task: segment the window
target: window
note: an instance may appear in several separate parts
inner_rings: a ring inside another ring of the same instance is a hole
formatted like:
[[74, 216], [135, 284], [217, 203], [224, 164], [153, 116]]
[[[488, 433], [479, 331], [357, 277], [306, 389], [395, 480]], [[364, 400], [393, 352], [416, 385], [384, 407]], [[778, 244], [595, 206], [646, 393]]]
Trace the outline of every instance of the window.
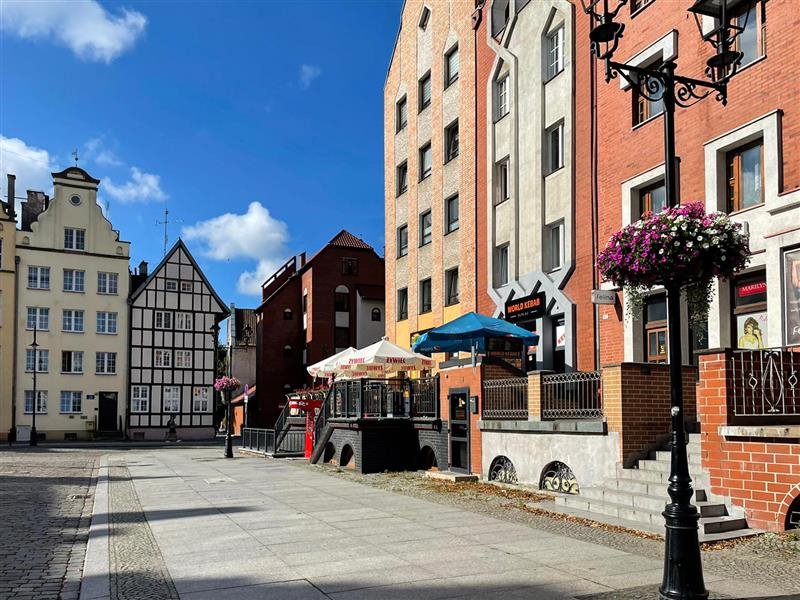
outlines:
[[[49, 369], [49, 350], [43, 349], [26, 349], [26, 372], [34, 372], [34, 366], [36, 367], [35, 371], [39, 373], [46, 373]], [[34, 358], [36, 355], [36, 365], [34, 362]]]
[[760, 11], [756, 9], [758, 4], [754, 4], [735, 18], [734, 24], [742, 30], [735, 40], [734, 47], [735, 50], [743, 53], [743, 57], [741, 63], [741, 67], [748, 65], [764, 54], [764, 42], [765, 38], [763, 28]]
[[61, 391], [60, 398], [60, 413], [80, 413], [82, 409], [82, 391]]
[[559, 269], [563, 266], [564, 256], [564, 238], [563, 234], [564, 228], [563, 220], [556, 223], [545, 226], [545, 271], [553, 271]]
[[405, 95], [396, 103], [396, 132], [399, 132], [404, 129], [407, 125], [407, 99]]
[[342, 258], [342, 275], [358, 275], [358, 259], [354, 258]]
[[644, 309], [645, 333], [645, 350], [647, 362], [666, 363], [668, 358], [667, 302], [665, 294], [650, 295], [646, 300]]
[[420, 182], [432, 174], [432, 158], [431, 143], [429, 142], [421, 148], [420, 147], [419, 154], [420, 176]]
[[546, 174], [553, 173], [564, 166], [563, 122], [549, 128], [546, 133], [547, 153], [547, 157]]
[[510, 18], [510, 0], [496, 0], [492, 3], [491, 16], [491, 21], [492, 25], [491, 32], [493, 37], [497, 37], [505, 28]]
[[175, 350], [175, 368], [192, 368], [192, 350]]
[[181, 292], [192, 292], [193, 287], [192, 282], [188, 281], [182, 281], [181, 280], [180, 285]]
[[430, 14], [430, 9], [425, 5], [422, 10], [418, 24], [419, 28], [425, 30], [427, 26], [429, 20]]
[[180, 412], [180, 387], [176, 386], [168, 386], [163, 388], [163, 412], [168, 413], [176, 413]]
[[65, 269], [63, 271], [63, 291], [70, 292], [84, 292], [85, 282], [85, 271], [81, 270]]
[[419, 220], [419, 243], [420, 247], [431, 243], [432, 239], [432, 212], [429, 210], [420, 215]]
[[116, 374], [116, 357], [118, 355], [114, 352], [96, 352], [96, 374]]
[[497, 163], [495, 170], [496, 171], [495, 200], [495, 205], [499, 204], [510, 198], [510, 181], [509, 160], [505, 159]]
[[176, 330], [187, 331], [191, 331], [193, 328], [193, 317], [192, 313], [184, 312], [179, 312], [175, 314], [175, 326]]
[[209, 412], [210, 408], [209, 397], [210, 396], [208, 387], [193, 387], [193, 412]]
[[[36, 395], [37, 396], [36, 409], [37, 414], [47, 414], [47, 406], [48, 392], [37, 390]], [[24, 395], [24, 413], [29, 414], [33, 413], [34, 395], [33, 390], [25, 390]]]
[[408, 227], [406, 223], [398, 228], [397, 233], [397, 257], [399, 258], [408, 255]]
[[64, 228], [64, 249], [85, 250], [85, 230], [72, 228]]
[[[660, 88], [660, 83], [655, 78], [652, 82], [656, 89], [647, 91], [649, 98], [639, 92], [638, 86], [634, 84], [632, 97], [634, 105], [634, 125], [640, 124], [664, 112], [664, 107], [662, 95], [663, 91]], [[655, 63], [641, 66], [653, 69], [660, 67], [660, 60]]]
[[168, 368], [172, 367], [172, 356], [170, 350], [160, 349], [156, 349], [154, 355], [155, 358], [154, 363], [155, 368]]
[[292, 320], [293, 316], [293, 311], [289, 308], [285, 308], [283, 312], [283, 320]]
[[445, 163], [457, 157], [459, 153], [459, 129], [458, 122], [457, 120], [445, 129], [446, 154]]
[[631, 12], [634, 13], [645, 7], [653, 2], [653, 0], [631, 0]]
[[307, 312], [308, 301], [308, 297], [306, 293], [305, 292], [302, 297], [302, 311], [305, 315]]
[[173, 325], [173, 316], [171, 312], [165, 311], [155, 311], [155, 325], [156, 329], [172, 329]]
[[374, 322], [379, 322], [382, 320], [381, 309], [377, 308], [373, 308], [371, 312], [371, 320]]
[[509, 80], [508, 75], [506, 75], [498, 80], [495, 85], [495, 120], [498, 120], [505, 116], [509, 111], [509, 103], [508, 92]]
[[31, 289], [42, 289], [46, 290], [50, 289], [50, 267], [32, 266], [28, 266], [28, 283], [27, 287]]
[[650, 213], [654, 214], [662, 211], [667, 207], [665, 186], [663, 182], [662, 182], [643, 188], [639, 192], [639, 204], [640, 216]]
[[397, 196], [401, 195], [407, 191], [408, 187], [408, 168], [407, 161], [405, 161], [396, 167], [396, 183], [397, 187], [396, 192]]
[[49, 308], [37, 307], [27, 307], [26, 329], [31, 330], [36, 329], [42, 331], [49, 331]]
[[62, 314], [62, 331], [67, 332], [84, 332], [84, 310], [63, 309]]
[[764, 203], [762, 179], [763, 171], [763, 143], [761, 139], [755, 142], [727, 153], [726, 157], [727, 177], [727, 203], [729, 212], [741, 210]]
[[450, 233], [458, 229], [459, 229], [459, 195], [455, 195], [445, 200], [445, 233]]
[[431, 104], [431, 76], [429, 71], [420, 79], [418, 84], [419, 90], [419, 112], [421, 112]]
[[100, 334], [117, 334], [117, 312], [108, 312], [100, 311], [97, 312], [96, 327], [96, 332]]
[[445, 282], [446, 306], [454, 305], [459, 303], [459, 272], [458, 268], [453, 268], [445, 271]]
[[103, 294], [116, 295], [118, 292], [118, 273], [102, 272], [98, 272], [98, 279], [97, 290], [99, 294]]
[[494, 255], [494, 276], [495, 282], [494, 287], [500, 287], [507, 284], [509, 280], [509, 263], [508, 258], [509, 248], [508, 243], [495, 248]]
[[734, 341], [737, 348], [744, 349], [766, 349], [767, 323], [767, 284], [765, 270], [735, 278], [732, 285], [733, 301], [733, 313], [735, 337]]
[[456, 44], [445, 56], [445, 88], [457, 81], [459, 74], [459, 59], [458, 48]]
[[165, 281], [165, 289], [168, 291], [177, 291], [178, 287], [178, 282], [175, 280], [169, 279]]
[[546, 72], [545, 77], [546, 81], [551, 79], [561, 72], [564, 67], [563, 48], [564, 50], [564, 27], [560, 26], [553, 32], [546, 37]]
[[432, 308], [432, 281], [430, 278], [422, 280], [419, 285], [419, 310], [420, 314], [431, 312]]
[[83, 351], [62, 351], [62, 358], [61, 373], [83, 373]]
[[334, 345], [336, 349], [344, 349], [350, 347], [350, 331], [348, 327], [335, 327], [334, 332]]
[[283, 350], [283, 357], [286, 358], [291, 358], [292, 354], [292, 346], [287, 344], [288, 345], [284, 345]]
[[149, 406], [149, 388], [145, 386], [132, 386], [131, 403], [131, 412], [141, 413], [148, 412]]
[[334, 296], [334, 308], [336, 312], [349, 312], [349, 292], [345, 286], [338, 286], [335, 291]]
[[408, 318], [408, 288], [402, 288], [397, 291], [397, 320], [400, 321], [404, 320]]

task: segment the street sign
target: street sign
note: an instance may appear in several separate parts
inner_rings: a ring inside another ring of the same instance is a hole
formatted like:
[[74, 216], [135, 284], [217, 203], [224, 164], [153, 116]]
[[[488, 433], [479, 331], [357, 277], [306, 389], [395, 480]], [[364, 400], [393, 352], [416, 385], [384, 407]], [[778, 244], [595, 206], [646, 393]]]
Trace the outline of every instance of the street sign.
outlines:
[[606, 305], [612, 305], [616, 304], [617, 299], [617, 295], [615, 291], [611, 290], [592, 290], [591, 299], [593, 304]]

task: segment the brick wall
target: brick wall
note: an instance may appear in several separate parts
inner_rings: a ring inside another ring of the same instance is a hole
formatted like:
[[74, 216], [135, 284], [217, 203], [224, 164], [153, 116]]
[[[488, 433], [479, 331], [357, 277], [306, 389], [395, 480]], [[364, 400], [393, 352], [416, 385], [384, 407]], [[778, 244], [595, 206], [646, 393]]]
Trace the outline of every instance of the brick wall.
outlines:
[[478, 396], [478, 412], [470, 415], [470, 465], [472, 474], [480, 474], [482, 469], [481, 438], [481, 433], [478, 427], [478, 422], [480, 418], [480, 409], [482, 405], [482, 382], [484, 378], [483, 365], [473, 367], [469, 366], [447, 369], [440, 371], [440, 409], [443, 420], [450, 417], [449, 397], [450, 391], [462, 388], [469, 388], [468, 396]]
[[[734, 505], [743, 507], [750, 527], [778, 531], [785, 529], [786, 514], [792, 501], [800, 495], [800, 436], [779, 438], [748, 435], [742, 435], [760, 429], [756, 427], [728, 427], [736, 423], [728, 401], [732, 398], [732, 376], [729, 352], [721, 351], [700, 356], [700, 378], [698, 388], [698, 410], [702, 433], [701, 438], [702, 465], [709, 473], [712, 493], [729, 497]], [[763, 434], [769, 435], [771, 428], [761, 428]]]
[[[618, 432], [620, 437], [620, 461], [627, 467], [632, 466], [638, 459], [646, 457], [647, 453], [668, 439], [671, 426], [670, 410], [671, 406], [670, 391], [669, 365], [658, 364], [625, 363], [603, 368], [601, 379], [604, 412], [608, 426], [608, 430]], [[684, 421], [693, 423], [696, 419], [696, 392], [697, 368], [686, 366], [683, 370]]]

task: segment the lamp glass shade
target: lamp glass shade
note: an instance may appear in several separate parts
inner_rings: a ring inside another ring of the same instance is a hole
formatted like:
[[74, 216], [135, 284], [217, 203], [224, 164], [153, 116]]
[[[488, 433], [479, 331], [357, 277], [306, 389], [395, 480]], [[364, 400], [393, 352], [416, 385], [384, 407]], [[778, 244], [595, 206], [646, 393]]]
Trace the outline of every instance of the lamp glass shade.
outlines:
[[697, 14], [708, 16], [717, 19], [721, 19], [723, 6], [727, 15], [735, 14], [738, 8], [749, 2], [749, 0], [697, 0], [688, 10]]

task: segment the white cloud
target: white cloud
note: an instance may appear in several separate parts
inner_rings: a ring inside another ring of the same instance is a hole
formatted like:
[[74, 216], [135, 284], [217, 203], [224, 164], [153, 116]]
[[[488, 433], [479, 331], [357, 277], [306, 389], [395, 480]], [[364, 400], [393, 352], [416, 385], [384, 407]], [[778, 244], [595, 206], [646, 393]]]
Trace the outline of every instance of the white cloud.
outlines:
[[168, 197], [166, 193], [161, 189], [160, 176], [140, 171], [137, 167], [130, 167], [131, 179], [120, 185], [115, 184], [110, 178], [106, 178], [103, 182], [102, 187], [109, 196], [124, 203], [146, 202], [153, 201], [165, 201]]
[[240, 293], [259, 296], [261, 292], [261, 285], [285, 260], [287, 249], [286, 245], [289, 237], [287, 224], [273, 217], [265, 207], [258, 202], [251, 202], [245, 214], [227, 213], [183, 228], [182, 235], [184, 239], [198, 241], [203, 245], [201, 252], [206, 257], [221, 261], [235, 259], [253, 259], [258, 261], [255, 270], [241, 273], [238, 280], [237, 288]]
[[82, 59], [109, 63], [122, 53], [132, 47], [145, 30], [148, 18], [136, 11], [123, 8], [116, 14], [109, 12], [97, 0], [18, 0], [3, 0], [3, 15], [0, 21], [0, 27], [22, 38], [54, 40], [69, 48]]
[[105, 147], [104, 140], [98, 137], [88, 140], [84, 145], [82, 158], [88, 161], [92, 161], [99, 165], [113, 167], [122, 166], [124, 163], [116, 156], [114, 152]]
[[[16, 197], [24, 197], [27, 189], [52, 193], [52, 180], [51, 173], [59, 170], [47, 150], [42, 149], [27, 145], [23, 140], [16, 138], [10, 138], [0, 135], [0, 170], [1, 184], [5, 191], [8, 173], [16, 175]], [[17, 213], [20, 214], [19, 201], [17, 201]]]
[[321, 75], [322, 71], [320, 66], [303, 64], [300, 68], [299, 78], [300, 80], [300, 85], [302, 89], [309, 89], [309, 88], [314, 80]]

